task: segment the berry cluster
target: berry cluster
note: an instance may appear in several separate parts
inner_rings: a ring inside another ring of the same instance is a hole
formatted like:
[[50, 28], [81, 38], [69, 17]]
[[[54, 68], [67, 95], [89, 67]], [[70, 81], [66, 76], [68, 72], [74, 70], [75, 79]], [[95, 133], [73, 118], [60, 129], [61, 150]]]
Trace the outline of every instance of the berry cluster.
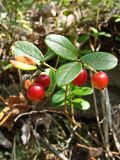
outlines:
[[[27, 90], [27, 97], [32, 101], [40, 101], [44, 99], [45, 95], [45, 90], [49, 87], [50, 83], [50, 77], [48, 75], [42, 74], [40, 76], [36, 78], [33, 82], [29, 80], [26, 80], [25, 83], [25, 87]], [[97, 89], [101, 90], [108, 86], [109, 81], [108, 77], [106, 73], [102, 71], [100, 71], [98, 72], [93, 74], [91, 80], [92, 85]], [[81, 86], [85, 84], [87, 80], [88, 76], [88, 74], [86, 70], [87, 69], [82, 69], [78, 76], [72, 81], [72, 84], [75, 86]]]
[[33, 83], [29, 80], [26, 80], [25, 84], [25, 88], [27, 88], [27, 97], [32, 101], [40, 101], [44, 99], [45, 95], [45, 90], [49, 87], [50, 83], [50, 77], [48, 75], [42, 74], [34, 80]]
[[[106, 86], [107, 88], [107, 86], [109, 82], [109, 81], [108, 77], [106, 73], [102, 71], [100, 71], [92, 75], [91, 82], [93, 86], [97, 89], [101, 90], [105, 88]], [[72, 82], [73, 85], [77, 86], [81, 86], [86, 83], [88, 76], [88, 74], [86, 70], [84, 69], [82, 69], [80, 73]]]

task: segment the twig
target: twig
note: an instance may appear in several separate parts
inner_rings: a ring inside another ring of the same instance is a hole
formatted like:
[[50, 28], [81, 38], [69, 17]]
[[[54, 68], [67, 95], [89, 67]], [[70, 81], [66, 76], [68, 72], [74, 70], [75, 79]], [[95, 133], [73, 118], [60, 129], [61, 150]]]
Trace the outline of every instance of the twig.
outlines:
[[0, 95], [0, 100], [2, 100], [5, 104], [6, 102], [6, 100], [1, 96]]
[[19, 68], [18, 70], [18, 74], [20, 83], [20, 87], [22, 88], [22, 72]]
[[97, 151], [100, 149], [101, 149], [102, 152], [104, 150], [102, 148], [96, 148], [90, 147], [80, 144], [77, 143], [77, 145], [78, 147], [87, 148], [85, 149]]
[[[64, 112], [66, 116], [73, 125], [76, 125], [80, 127], [82, 126], [76, 122], [73, 117], [74, 115], [73, 116], [74, 112], [72, 109], [72, 118], [70, 117], [67, 109], [67, 101], [68, 89], [68, 85], [66, 85], [65, 95], [65, 99]], [[73, 107], [73, 106], [72, 105], [72, 107]]]
[[73, 129], [72, 134], [71, 132], [70, 136], [67, 141], [67, 143], [68, 145], [71, 141], [73, 139], [75, 130], [79, 127], [77, 126], [76, 125]]
[[[95, 89], [94, 88], [92, 84], [93, 92], [93, 97], [95, 110], [97, 123], [98, 125], [99, 131], [102, 139], [103, 145], [104, 143], [104, 137], [101, 129], [100, 122], [99, 113], [96, 99]], [[92, 72], [89, 73], [91, 74], [90, 77], [92, 77]]]
[[55, 71], [57, 70], [48, 64], [44, 62], [43, 65], [52, 69]]
[[71, 115], [72, 121], [76, 123], [74, 115], [74, 109], [72, 96], [71, 89], [69, 89], [70, 95], [70, 103], [71, 111]]
[[89, 153], [90, 157], [96, 157], [100, 156], [103, 152], [103, 149], [100, 147], [96, 148], [90, 147], [80, 144], [77, 143], [77, 145], [78, 147], [87, 149]]
[[16, 137], [14, 137], [14, 140], [12, 153], [12, 160], [16, 160]]
[[14, 120], [15, 123], [19, 118], [21, 118], [22, 116], [29, 115], [37, 113], [44, 113], [48, 112], [60, 114], [65, 116], [63, 112], [54, 110], [41, 110], [39, 111], [32, 111], [24, 113], [21, 114], [17, 116]]
[[9, 76], [11, 80], [17, 91], [19, 94], [19, 90], [18, 87], [15, 82], [15, 81], [12, 76], [12, 75], [9, 74]]
[[65, 100], [64, 111], [66, 115], [68, 115], [67, 106], [67, 99], [68, 89], [68, 85], [66, 85], [65, 96]]
[[99, 139], [95, 138], [88, 130], [88, 135], [97, 145], [101, 145], [101, 143], [97, 140]]
[[33, 133], [37, 140], [38, 138], [40, 142], [48, 149], [53, 153], [59, 158], [62, 160], [70, 160], [66, 157], [64, 157], [66, 156], [57, 150], [51, 145], [50, 144], [47, 139], [42, 137], [34, 130], [34, 133]]
[[109, 131], [108, 120], [109, 122], [108, 118], [108, 114], [106, 108], [105, 102], [105, 98], [104, 95], [105, 97], [104, 91], [99, 92], [101, 93], [101, 102], [103, 114], [103, 118], [104, 118], [103, 122], [103, 126], [104, 138], [105, 147], [108, 151], [109, 145]]
[[57, 69], [60, 57], [58, 56], [56, 61], [55, 68], [56, 69]]
[[86, 140], [80, 135], [76, 132], [74, 132], [75, 135], [87, 145], [89, 145], [89, 142]]
[[111, 112], [112, 108], [109, 97], [108, 89], [106, 87], [105, 92], [105, 97], [104, 95], [105, 100], [106, 108], [108, 116], [108, 121], [110, 130], [112, 133], [113, 137], [116, 147], [120, 153], [120, 143], [118, 139], [114, 130], [113, 124], [112, 113]]
[[108, 156], [111, 157], [112, 160], [116, 160], [115, 159], [112, 155], [110, 150], [109, 139], [109, 128], [112, 132], [113, 134], [112, 121], [111, 110], [111, 106], [109, 98], [109, 94], [107, 88], [102, 91], [101, 92], [101, 98], [102, 96], [101, 100], [102, 104], [103, 116], [104, 119], [103, 124], [104, 132], [105, 146]]

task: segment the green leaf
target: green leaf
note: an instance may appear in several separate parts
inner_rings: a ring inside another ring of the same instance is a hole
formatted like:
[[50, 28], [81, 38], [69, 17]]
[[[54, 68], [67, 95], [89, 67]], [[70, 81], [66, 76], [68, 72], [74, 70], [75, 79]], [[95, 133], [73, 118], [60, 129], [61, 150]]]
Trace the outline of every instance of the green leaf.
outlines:
[[43, 56], [39, 49], [34, 45], [32, 43], [25, 41], [17, 41], [14, 43], [13, 44], [11, 47], [11, 50], [14, 55], [15, 53], [15, 56], [21, 56], [32, 57], [30, 58], [34, 59], [34, 61], [38, 64], [42, 61], [44, 57]]
[[81, 55], [85, 55], [86, 54], [91, 53], [91, 49], [86, 49], [82, 50], [79, 50], [79, 54]]
[[120, 17], [116, 19], [115, 22], [120, 22]]
[[[61, 108], [65, 105], [65, 101], [64, 100], [59, 103], [54, 104], [56, 103], [51, 104], [54, 106], [52, 107]], [[66, 104], [69, 104], [69, 101], [66, 101]]]
[[55, 72], [52, 68], [49, 73], [50, 78], [51, 82], [50, 80], [50, 85], [48, 89], [49, 94], [50, 94], [54, 91], [56, 83], [55, 80]]
[[83, 99], [77, 98], [73, 100], [74, 107], [84, 110], [85, 110], [89, 109], [90, 105], [88, 101], [87, 101]]
[[0, 68], [3, 68], [1, 69], [6, 70], [12, 68], [14, 66], [12, 64], [8, 64], [8, 62], [4, 60], [5, 61], [0, 60]]
[[111, 37], [111, 34], [104, 32], [99, 32], [99, 35], [107, 37]]
[[2, 68], [4, 69], [2, 70], [6, 70], [12, 68], [14, 66], [12, 64], [8, 64]]
[[115, 41], [116, 40], [120, 42], [120, 35], [116, 35], [115, 37]]
[[93, 89], [90, 87], [74, 87], [72, 91], [72, 94], [76, 96], [84, 96], [89, 95], [93, 93]]
[[81, 43], [85, 42], [89, 39], [89, 35], [87, 34], [82, 34], [78, 36], [77, 41], [77, 42]]
[[93, 33], [93, 34], [98, 35], [99, 33], [99, 32], [96, 28], [92, 27], [90, 27], [90, 31], [94, 32]]
[[63, 36], [54, 34], [49, 34], [51, 35], [46, 36], [45, 41], [46, 45], [56, 54], [59, 56], [60, 56], [65, 59], [70, 60], [77, 60], [77, 50], [74, 46], [68, 39]]
[[86, 55], [81, 58], [81, 59], [83, 62], [84, 63], [88, 65], [97, 70], [108, 70], [114, 68], [117, 64], [118, 61], [116, 57], [111, 54], [104, 52], [93, 52], [95, 53], [91, 53]]
[[74, 11], [69, 10], [65, 10], [63, 13], [63, 15], [67, 17], [68, 16], [74, 13], [72, 12]]
[[92, 5], [96, 6], [98, 4], [102, 1], [100, 0], [91, 0]]
[[44, 56], [44, 61], [46, 61], [50, 60], [56, 56], [56, 55], [53, 51], [49, 49]]
[[33, 0], [26, 0], [22, 2], [24, 5], [29, 5], [33, 3]]
[[79, 62], [72, 62], [74, 63], [69, 63], [65, 64], [58, 68], [57, 72], [56, 73], [56, 82], [58, 86], [63, 86], [69, 83], [77, 77], [80, 72], [82, 68], [82, 64]]
[[52, 96], [52, 103], [55, 104], [59, 103], [63, 101], [64, 101], [65, 97], [65, 90], [62, 89], [58, 91]]

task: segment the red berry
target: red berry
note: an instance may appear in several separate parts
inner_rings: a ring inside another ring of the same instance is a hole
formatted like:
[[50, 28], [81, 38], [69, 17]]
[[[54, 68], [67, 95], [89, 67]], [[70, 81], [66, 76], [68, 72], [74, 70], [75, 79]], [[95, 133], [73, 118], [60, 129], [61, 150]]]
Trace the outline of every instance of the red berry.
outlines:
[[94, 74], [93, 75], [91, 79], [91, 81], [94, 87], [97, 89], [101, 90], [105, 88], [105, 86], [106, 88], [109, 82], [109, 80], [107, 74], [104, 72], [100, 71]]
[[45, 88], [47, 88], [50, 84], [50, 77], [48, 75], [42, 74], [40, 76], [35, 79], [34, 83], [40, 85], [41, 85]]
[[85, 84], [86, 80], [87, 82], [88, 75], [87, 71], [84, 69], [82, 69], [80, 73], [72, 82], [73, 85], [80, 86], [84, 84]]
[[33, 101], [39, 101], [43, 100], [43, 99], [45, 96], [45, 92], [42, 86], [38, 85], [40, 86], [36, 85], [32, 85], [28, 88], [27, 93], [27, 95], [30, 100]]

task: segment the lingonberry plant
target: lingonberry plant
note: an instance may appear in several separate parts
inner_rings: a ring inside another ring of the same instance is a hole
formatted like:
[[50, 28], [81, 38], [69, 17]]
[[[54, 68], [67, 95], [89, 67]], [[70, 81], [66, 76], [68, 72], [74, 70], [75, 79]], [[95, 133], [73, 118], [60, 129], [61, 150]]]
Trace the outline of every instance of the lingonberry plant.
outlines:
[[39, 76], [35, 78], [35, 80], [32, 79], [32, 80], [29, 79], [25, 80], [24, 86], [27, 91], [27, 97], [32, 101], [40, 101], [44, 99], [45, 95], [45, 90], [49, 87], [50, 83], [50, 78], [49, 76], [45, 74], [43, 74], [39, 75]]
[[88, 76], [88, 74], [86, 70], [87, 69], [82, 69], [77, 77], [72, 81], [73, 85], [77, 86], [81, 86], [84, 85], [87, 80]]
[[[92, 87], [83, 87], [83, 86], [87, 80], [88, 76], [86, 69], [95, 72], [91, 80], [94, 87], [100, 90], [105, 88], [108, 84], [108, 79], [107, 75], [103, 72], [98, 72], [104, 70], [109, 70], [113, 68], [117, 65], [117, 58], [110, 53], [102, 52], [96, 52], [88, 53], [83, 56], [79, 55], [78, 49], [66, 38], [63, 36], [54, 34], [46, 35], [45, 42], [48, 47], [47, 53], [43, 56], [39, 49], [31, 43], [24, 41], [16, 41], [11, 47], [11, 51], [15, 56], [15, 60], [11, 60], [10, 63], [15, 67], [24, 70], [32, 70], [36, 72], [31, 75], [30, 79], [33, 78], [34, 80], [33, 85], [28, 88], [27, 93], [28, 97], [33, 101], [38, 101], [44, 98], [46, 91], [46, 97], [53, 95], [51, 99], [54, 106], [65, 106], [65, 105], [77, 107], [84, 109], [88, 109], [90, 105], [85, 99], [81, 97], [94, 93]], [[64, 60], [61, 66], [58, 59], [56, 63], [58, 67], [51, 66], [46, 62], [56, 56], [59, 57]], [[56, 93], [54, 91], [56, 84], [59, 88]], [[35, 78], [39, 71], [41, 73], [39, 77]], [[23, 58], [25, 60], [22, 60], [22, 56]]]
[[97, 89], [101, 90], [105, 88], [105, 86], [106, 88], [109, 82], [109, 80], [107, 74], [104, 72], [100, 71], [94, 74], [93, 75], [91, 79], [91, 81], [94, 87]]
[[43, 87], [39, 85], [33, 84], [35, 85], [32, 85], [28, 88], [27, 93], [28, 98], [32, 101], [40, 101], [44, 99], [45, 95], [45, 91]]
[[50, 77], [48, 75], [42, 74], [34, 80], [34, 83], [40, 85], [41, 85], [45, 88], [48, 88], [50, 84]]

